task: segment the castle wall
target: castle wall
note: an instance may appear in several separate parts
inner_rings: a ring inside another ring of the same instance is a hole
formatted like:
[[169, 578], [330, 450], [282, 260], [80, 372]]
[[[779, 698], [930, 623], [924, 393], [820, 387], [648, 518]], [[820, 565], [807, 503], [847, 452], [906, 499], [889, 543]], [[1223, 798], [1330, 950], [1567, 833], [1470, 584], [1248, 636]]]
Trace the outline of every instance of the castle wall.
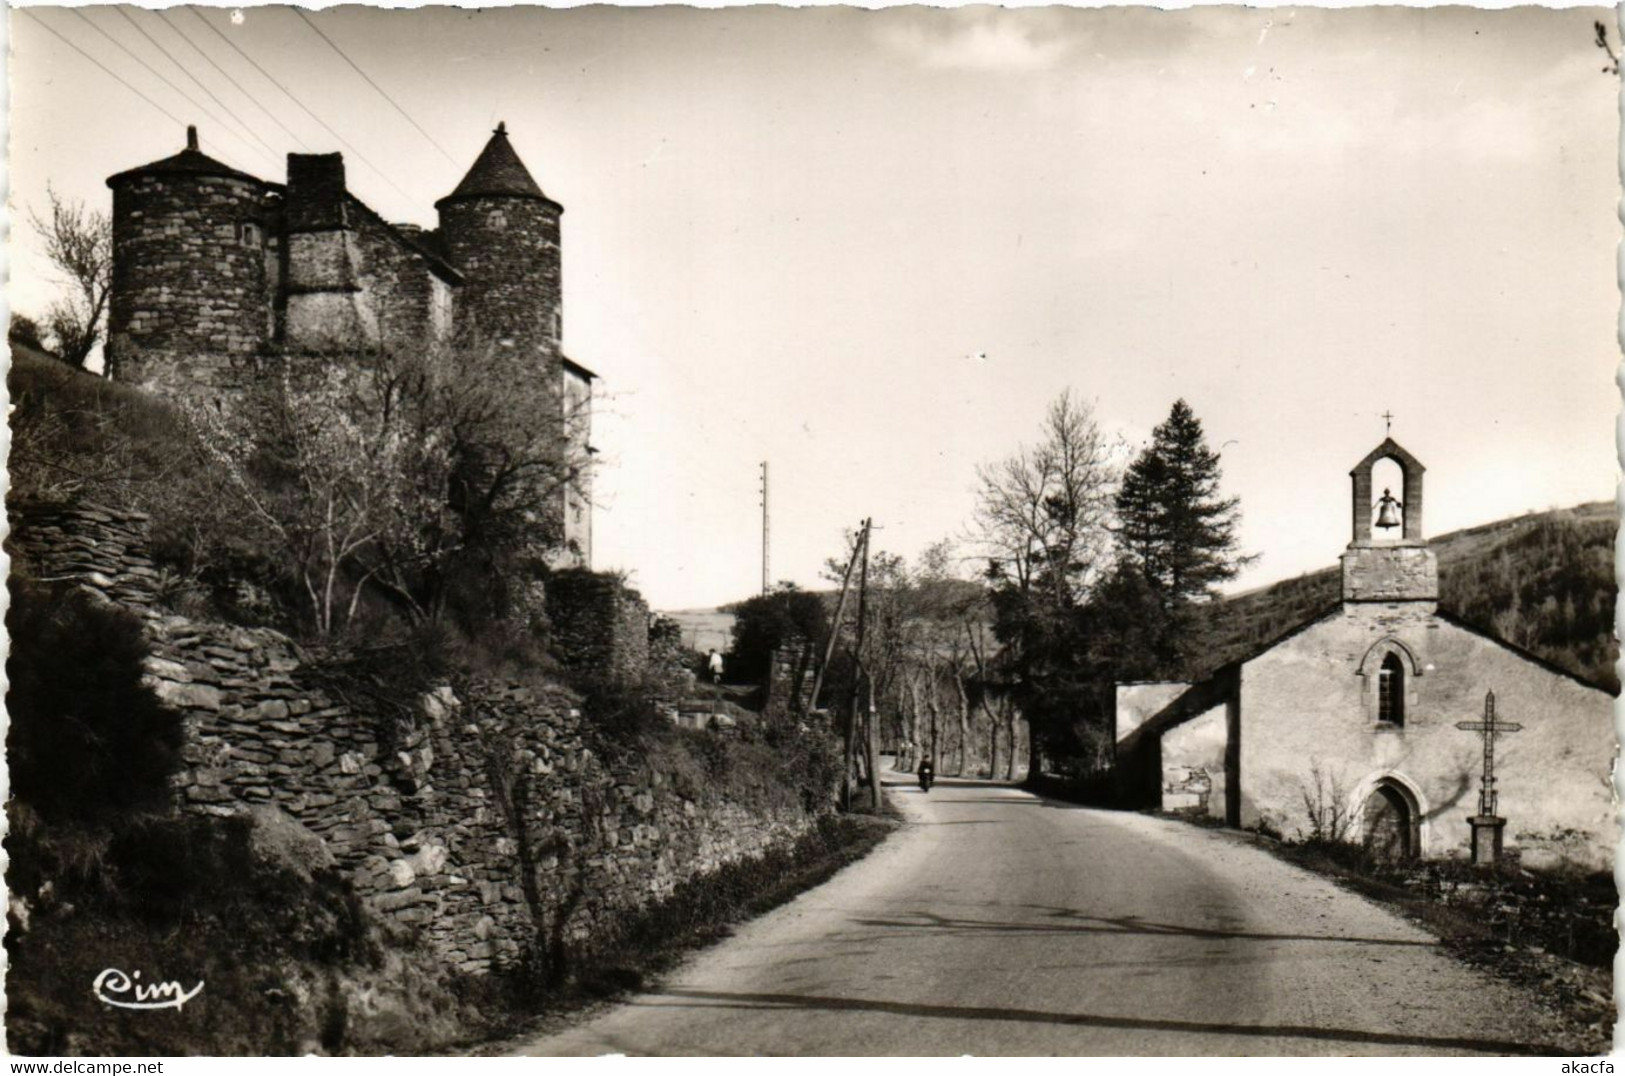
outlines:
[[271, 310], [265, 306], [264, 187], [256, 181], [225, 176], [156, 173], [129, 176], [118, 181], [113, 190], [114, 281], [109, 306], [107, 357], [110, 375], [119, 381], [169, 392], [229, 389], [271, 335]]
[[176, 796], [184, 810], [225, 816], [259, 806], [276, 807], [319, 836], [365, 901], [378, 913], [416, 927], [447, 963], [477, 973], [512, 962], [541, 929], [580, 942], [611, 931], [625, 912], [671, 894], [684, 881], [792, 841], [814, 824], [794, 789], [769, 789], [767, 807], [737, 803], [669, 759], [612, 765], [588, 748], [577, 700], [563, 687], [478, 681], [424, 695], [407, 714], [344, 688], [289, 640], [275, 631], [201, 622], [166, 614], [153, 606], [141, 515], [82, 506], [24, 511], [13, 517], [12, 552], [37, 577], [72, 577], [145, 617], [152, 648], [147, 677], [159, 695], [185, 718], [184, 768], [176, 780]]
[[[575, 372], [567, 365], [561, 363], [562, 373], [564, 423], [571, 453], [578, 459], [586, 461], [590, 451], [591, 405], [591, 380]], [[576, 553], [582, 566], [590, 567], [592, 562], [592, 524], [590, 474], [575, 482], [567, 484], [563, 492], [563, 522], [562, 531], [565, 549]]]
[[418, 343], [444, 339], [452, 328], [452, 285], [433, 272], [423, 255], [404, 242], [392, 228], [357, 202], [355, 219], [356, 270], [358, 280], [374, 313], [381, 340]]
[[517, 197], [473, 197], [442, 203], [440, 210], [441, 232], [449, 261], [467, 280], [460, 295], [460, 313], [485, 338], [513, 341], [515, 346], [537, 351], [551, 364], [560, 358], [562, 333], [560, 207], [549, 201]]
[[336, 351], [388, 342], [416, 345], [439, 338], [451, 327], [451, 283], [436, 275], [425, 255], [346, 190], [342, 157], [337, 154], [316, 155], [290, 154], [285, 213], [287, 233], [285, 343], [301, 350]]

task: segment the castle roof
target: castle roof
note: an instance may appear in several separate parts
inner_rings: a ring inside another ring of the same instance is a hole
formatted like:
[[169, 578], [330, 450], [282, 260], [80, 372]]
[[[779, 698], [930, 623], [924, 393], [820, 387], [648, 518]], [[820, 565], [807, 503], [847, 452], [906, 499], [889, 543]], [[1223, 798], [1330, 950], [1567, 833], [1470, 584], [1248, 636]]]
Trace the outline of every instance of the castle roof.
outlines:
[[436, 203], [437, 208], [445, 203], [479, 197], [520, 197], [552, 202], [542, 191], [508, 140], [505, 123], [499, 123], [480, 155], [454, 191]]
[[115, 174], [107, 179], [107, 186], [112, 187], [124, 180], [141, 176], [158, 174], [226, 177], [264, 184], [259, 178], [235, 169], [201, 152], [198, 147], [196, 126], [188, 126], [187, 131], [187, 147], [175, 155]]

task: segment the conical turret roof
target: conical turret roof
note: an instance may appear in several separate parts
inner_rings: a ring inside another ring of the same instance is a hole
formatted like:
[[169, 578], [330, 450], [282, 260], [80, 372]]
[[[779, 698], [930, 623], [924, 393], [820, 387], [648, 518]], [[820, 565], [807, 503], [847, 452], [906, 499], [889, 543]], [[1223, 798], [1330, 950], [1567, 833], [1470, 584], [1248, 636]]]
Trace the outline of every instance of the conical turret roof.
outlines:
[[550, 202], [517, 154], [509, 141], [504, 123], [499, 123], [480, 155], [453, 192], [436, 203], [437, 207], [449, 202], [478, 197], [513, 197], [537, 199]]
[[189, 125], [187, 148], [169, 157], [119, 173], [107, 179], [109, 187], [125, 179], [143, 175], [158, 174], [207, 176], [221, 176], [263, 183], [259, 178], [237, 170], [201, 152], [198, 147], [197, 128]]

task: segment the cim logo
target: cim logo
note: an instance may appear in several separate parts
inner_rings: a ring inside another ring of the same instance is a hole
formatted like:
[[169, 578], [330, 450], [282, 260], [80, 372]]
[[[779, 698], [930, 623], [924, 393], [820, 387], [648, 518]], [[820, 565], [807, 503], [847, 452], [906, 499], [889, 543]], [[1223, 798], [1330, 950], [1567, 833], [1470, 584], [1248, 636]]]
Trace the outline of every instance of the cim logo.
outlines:
[[200, 981], [189, 991], [184, 990], [179, 982], [167, 981], [154, 984], [142, 984], [140, 970], [128, 974], [116, 968], [108, 968], [99, 973], [93, 982], [93, 993], [100, 1002], [111, 1007], [138, 1010], [154, 1010], [172, 1008], [178, 1011], [203, 990], [204, 982]]

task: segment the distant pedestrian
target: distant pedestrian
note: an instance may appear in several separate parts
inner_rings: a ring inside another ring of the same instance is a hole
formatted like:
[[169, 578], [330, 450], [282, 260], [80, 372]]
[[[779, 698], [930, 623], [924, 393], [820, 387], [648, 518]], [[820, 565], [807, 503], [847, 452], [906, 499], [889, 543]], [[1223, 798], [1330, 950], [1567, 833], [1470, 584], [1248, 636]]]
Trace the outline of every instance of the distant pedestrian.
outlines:
[[713, 647], [709, 652], [707, 660], [707, 670], [713, 684], [720, 684], [724, 668], [723, 656]]

